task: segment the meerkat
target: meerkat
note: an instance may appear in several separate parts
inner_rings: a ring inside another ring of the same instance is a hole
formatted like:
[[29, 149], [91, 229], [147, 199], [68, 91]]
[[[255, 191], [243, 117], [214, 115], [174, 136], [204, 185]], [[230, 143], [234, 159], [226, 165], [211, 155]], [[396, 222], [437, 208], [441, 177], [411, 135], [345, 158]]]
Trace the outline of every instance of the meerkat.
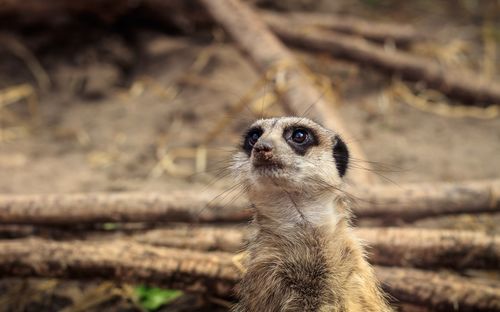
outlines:
[[363, 245], [355, 236], [351, 228], [349, 206], [342, 190], [343, 180], [349, 166], [349, 150], [339, 135], [306, 118], [292, 117], [281, 117], [257, 120], [244, 135], [241, 150], [235, 155], [233, 168], [238, 180], [243, 186], [255, 211], [252, 223], [253, 231], [246, 248], [247, 255], [245, 263], [246, 271], [235, 291], [239, 302], [232, 307], [232, 312], [319, 311], [392, 311], [380, 289], [372, 268], [366, 260]]

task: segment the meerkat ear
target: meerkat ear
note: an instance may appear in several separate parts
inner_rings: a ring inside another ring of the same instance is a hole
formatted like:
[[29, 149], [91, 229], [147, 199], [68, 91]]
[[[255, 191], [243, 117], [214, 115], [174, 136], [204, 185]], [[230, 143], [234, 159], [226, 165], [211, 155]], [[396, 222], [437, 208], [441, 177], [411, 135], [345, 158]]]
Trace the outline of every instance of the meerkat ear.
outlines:
[[349, 151], [346, 144], [345, 143], [338, 135], [335, 135], [333, 144], [334, 142], [333, 149], [333, 157], [335, 161], [336, 167], [338, 171], [340, 177], [344, 176], [348, 167], [349, 161]]

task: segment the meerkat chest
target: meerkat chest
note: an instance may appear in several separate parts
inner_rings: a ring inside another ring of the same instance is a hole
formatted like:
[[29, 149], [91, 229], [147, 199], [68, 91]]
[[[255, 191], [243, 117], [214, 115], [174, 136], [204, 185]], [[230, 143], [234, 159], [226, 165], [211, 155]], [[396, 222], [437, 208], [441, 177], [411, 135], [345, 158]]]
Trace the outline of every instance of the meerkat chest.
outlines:
[[286, 237], [275, 237], [267, 233], [257, 235], [251, 249], [248, 270], [240, 286], [240, 293], [245, 298], [241, 303], [247, 305], [251, 311], [344, 311], [341, 290], [333, 285], [338, 279], [331, 265], [329, 256], [325, 251], [327, 242], [309, 229], [297, 229], [293, 234]]

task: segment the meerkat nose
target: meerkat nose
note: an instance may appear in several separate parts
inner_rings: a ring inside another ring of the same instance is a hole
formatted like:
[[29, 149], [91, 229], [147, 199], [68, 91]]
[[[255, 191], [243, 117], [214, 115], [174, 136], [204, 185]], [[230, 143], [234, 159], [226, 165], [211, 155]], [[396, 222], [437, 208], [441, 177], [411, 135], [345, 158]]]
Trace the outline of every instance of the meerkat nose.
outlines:
[[261, 139], [256, 143], [254, 147], [254, 151], [257, 153], [268, 153], [272, 151], [273, 149], [273, 145], [271, 141]]

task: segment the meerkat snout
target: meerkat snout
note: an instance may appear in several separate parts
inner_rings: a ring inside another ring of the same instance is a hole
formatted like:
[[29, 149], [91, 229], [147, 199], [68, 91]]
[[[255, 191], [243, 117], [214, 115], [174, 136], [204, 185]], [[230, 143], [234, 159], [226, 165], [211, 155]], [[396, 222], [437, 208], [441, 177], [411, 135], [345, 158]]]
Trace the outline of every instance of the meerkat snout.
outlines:
[[252, 169], [262, 172], [272, 172], [276, 173], [278, 170], [282, 170], [284, 166], [278, 155], [275, 155], [273, 149], [275, 148], [271, 140], [262, 139], [257, 142], [253, 148], [251, 159]]
[[257, 162], [266, 162], [271, 160], [273, 156], [273, 145], [272, 141], [261, 139], [253, 146], [254, 157]]

